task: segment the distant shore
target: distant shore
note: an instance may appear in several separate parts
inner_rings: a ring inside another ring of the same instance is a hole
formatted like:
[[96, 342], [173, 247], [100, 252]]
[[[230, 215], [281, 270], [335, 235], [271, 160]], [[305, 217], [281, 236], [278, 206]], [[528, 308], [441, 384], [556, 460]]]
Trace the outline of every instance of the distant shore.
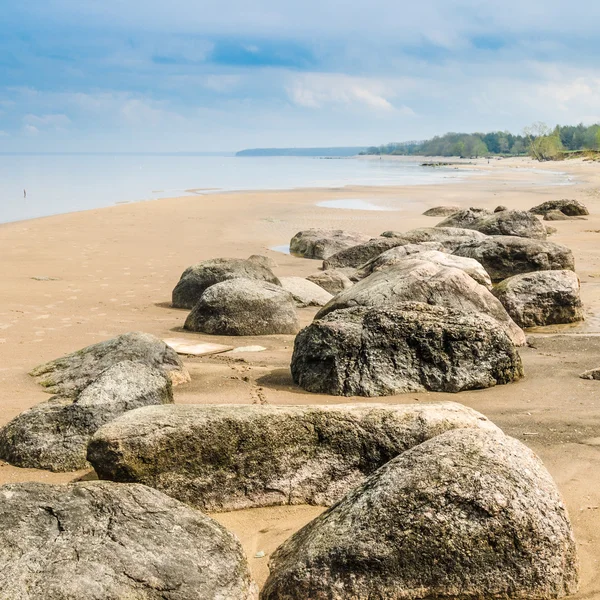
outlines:
[[[0, 342], [1, 424], [48, 397], [26, 373], [35, 365], [124, 332], [140, 330], [165, 338], [179, 336], [231, 344], [231, 338], [199, 336], [179, 331], [188, 312], [169, 308], [170, 294], [185, 267], [212, 257], [244, 257], [265, 253], [277, 262], [276, 274], [305, 276], [318, 270], [320, 263], [269, 250], [274, 246], [285, 245], [297, 231], [311, 227], [358, 230], [374, 236], [391, 229], [400, 231], [433, 226], [440, 220], [421, 215], [426, 209], [443, 204], [527, 209], [549, 199], [574, 198], [587, 205], [592, 215], [586, 220], [550, 222], [558, 231], [548, 239], [573, 249], [587, 317], [583, 325], [555, 327], [545, 330], [565, 337], [546, 336], [521, 351], [527, 376], [519, 383], [460, 394], [416, 393], [377, 400], [394, 403], [452, 400], [478, 409], [510, 434], [524, 441], [538, 453], [561, 488], [574, 525], [582, 562], [581, 598], [600, 597], [600, 574], [596, 566], [600, 550], [600, 490], [594, 475], [600, 465], [600, 382], [578, 380], [577, 373], [600, 364], [600, 336], [589, 337], [585, 334], [600, 334], [600, 167], [596, 164], [578, 160], [540, 164], [527, 159], [481, 160], [462, 166], [476, 173], [457, 182], [428, 185], [387, 187], [371, 186], [230, 192], [126, 204], [0, 225], [0, 248], [4, 265], [0, 288]], [[292, 384], [288, 368], [293, 345], [293, 335], [240, 338], [234, 342], [239, 346], [262, 345], [267, 351], [245, 354], [242, 359], [225, 356], [186, 360], [193, 382], [175, 388], [175, 401], [181, 403], [253, 403], [260, 397], [273, 404], [365, 402], [369, 400], [327, 397], [302, 392]], [[221, 514], [216, 517], [240, 536], [258, 582], [266, 578], [268, 554], [283, 540], [322, 510], [318, 507], [297, 506]], [[0, 465], [0, 483], [31, 480], [50, 482], [68, 481], [91, 474], [85, 472], [58, 474]], [[351, 210], [316, 206], [319, 202], [358, 199], [389, 210]], [[308, 324], [316, 312], [312, 308], [299, 309], [301, 324]], [[253, 558], [262, 550], [267, 558]]]

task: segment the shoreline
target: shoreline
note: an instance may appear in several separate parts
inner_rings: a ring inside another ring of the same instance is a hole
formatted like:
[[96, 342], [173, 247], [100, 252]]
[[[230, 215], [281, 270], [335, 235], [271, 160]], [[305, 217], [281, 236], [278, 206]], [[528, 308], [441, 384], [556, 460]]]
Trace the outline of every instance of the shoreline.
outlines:
[[[233, 338], [195, 334], [180, 331], [188, 311], [168, 307], [171, 291], [185, 267], [208, 258], [265, 254], [278, 262], [275, 274], [305, 276], [318, 270], [321, 263], [269, 250], [271, 246], [285, 244], [298, 230], [317, 227], [357, 230], [375, 236], [388, 229], [404, 231], [418, 227], [432, 227], [441, 220], [421, 215], [425, 209], [439, 205], [529, 208], [546, 200], [572, 196], [587, 205], [591, 213], [587, 220], [551, 222], [558, 230], [549, 240], [570, 247], [575, 255], [587, 320], [579, 335], [533, 333], [534, 345], [521, 349], [526, 375], [519, 383], [457, 394], [417, 393], [376, 399], [385, 403], [455, 401], [479, 410], [510, 435], [523, 441], [542, 458], [565, 498], [576, 533], [582, 565], [581, 593], [572, 598], [600, 597], [600, 509], [600, 489], [594, 476], [600, 466], [600, 382], [579, 380], [578, 373], [600, 365], [600, 167], [578, 160], [562, 163], [574, 182], [568, 187], [539, 184], [529, 161], [515, 159], [508, 169], [493, 168], [459, 182], [414, 186], [360, 186], [231, 192], [205, 195], [200, 203], [195, 195], [129, 203], [0, 224], [0, 248], [6, 264], [0, 286], [0, 381], [3, 390], [0, 426], [27, 408], [50, 398], [27, 374], [33, 366], [127, 331], [142, 330], [163, 338], [176, 336], [237, 346], [261, 345], [267, 348], [263, 352], [184, 359], [193, 381], [175, 388], [175, 403], [255, 403], [261, 398], [271, 404], [368, 403], [374, 399], [330, 397], [303, 392], [293, 385], [288, 370], [294, 335]], [[322, 510], [318, 507], [289, 506], [213, 515], [240, 536], [257, 582], [265, 581], [269, 553], [283, 540]], [[60, 473], [15, 468], [0, 462], [0, 484], [19, 481], [65, 482], [94, 476], [88, 472]], [[405, 203], [399, 211], [368, 211], [316, 207], [317, 201], [342, 199], [350, 194], [368, 194], [367, 200], [383, 204]], [[317, 309], [298, 309], [302, 327], [311, 321]], [[549, 170], [557, 165], [544, 163], [538, 169]], [[254, 558], [258, 551], [265, 551], [265, 558]], [[512, 158], [497, 162], [504, 168]], [[36, 281], [33, 277], [57, 278]]]

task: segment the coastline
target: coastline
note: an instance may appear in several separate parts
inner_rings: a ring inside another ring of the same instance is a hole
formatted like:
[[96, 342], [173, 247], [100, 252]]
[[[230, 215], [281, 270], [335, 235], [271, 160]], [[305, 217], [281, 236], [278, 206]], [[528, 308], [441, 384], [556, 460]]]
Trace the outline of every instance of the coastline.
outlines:
[[[187, 311], [168, 308], [171, 291], [185, 267], [205, 259], [222, 256], [239, 257], [265, 253], [279, 264], [275, 274], [305, 276], [318, 270], [321, 262], [301, 259], [268, 249], [286, 243], [300, 228], [327, 227], [362, 231], [374, 236], [389, 228], [401, 231], [435, 225], [440, 219], [421, 216], [425, 209], [438, 205], [529, 208], [548, 199], [575, 198], [587, 205], [592, 215], [586, 220], [550, 223], [559, 230], [550, 240], [573, 248], [587, 319], [584, 325], [547, 328], [547, 332], [577, 334], [554, 338], [537, 334], [536, 346], [521, 350], [527, 375], [521, 382], [486, 390], [454, 394], [423, 393], [377, 399], [389, 403], [448, 400], [474, 407], [538, 453], [562, 489], [575, 529], [582, 561], [582, 590], [575, 598], [591, 598], [600, 593], [600, 574], [597, 567], [600, 554], [600, 493], [595, 476], [600, 465], [600, 382], [578, 380], [577, 374], [600, 363], [600, 339], [585, 335], [600, 332], [600, 167], [580, 160], [541, 164], [525, 159], [506, 159], [489, 164], [464, 165], [479, 172], [461, 181], [402, 187], [358, 186], [212, 193], [136, 202], [0, 225], [0, 246], [5, 266], [0, 288], [0, 380], [3, 391], [0, 424], [48, 397], [26, 373], [35, 365], [126, 331], [141, 330], [163, 337], [183, 336], [231, 343], [231, 338], [180, 333]], [[176, 403], [253, 403], [262, 398], [273, 404], [364, 402], [368, 399], [335, 398], [305, 393], [292, 385], [288, 369], [294, 336], [239, 337], [235, 345], [265, 345], [266, 352], [186, 359], [193, 381], [175, 389]], [[256, 579], [264, 582], [268, 555], [280, 542], [322, 510], [316, 507], [282, 507], [215, 515], [242, 538]], [[29, 480], [57, 482], [88, 475], [84, 472], [59, 474], [0, 465], [0, 483]], [[317, 202], [358, 198], [396, 210], [370, 211], [317, 207]], [[574, 179], [569, 186], [548, 185], [540, 173], [558, 169]], [[302, 326], [311, 321], [316, 309], [299, 309]], [[260, 550], [267, 552], [266, 558], [252, 558]]]

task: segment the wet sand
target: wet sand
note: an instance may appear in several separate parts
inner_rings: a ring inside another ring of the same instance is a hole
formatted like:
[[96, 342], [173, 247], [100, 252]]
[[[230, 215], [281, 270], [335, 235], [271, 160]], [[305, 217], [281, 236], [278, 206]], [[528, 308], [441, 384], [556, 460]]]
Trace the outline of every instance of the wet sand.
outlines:
[[[262, 345], [267, 351], [185, 359], [193, 381], [175, 389], [176, 403], [257, 403], [290, 404], [368, 401], [307, 394], [293, 385], [288, 368], [294, 336], [224, 337], [192, 334], [180, 331], [188, 311], [169, 308], [170, 295], [182, 271], [191, 264], [214, 256], [244, 257], [261, 252], [278, 261], [277, 275], [307, 275], [318, 270], [320, 262], [293, 257], [268, 248], [286, 244], [298, 230], [316, 226], [359, 230], [374, 236], [391, 229], [402, 231], [435, 224], [442, 219], [421, 216], [425, 209], [439, 205], [528, 208], [549, 199], [574, 198], [586, 203], [592, 213], [587, 220], [551, 222], [559, 231], [548, 239], [573, 248], [587, 316], [584, 324], [537, 330], [531, 337], [533, 346], [521, 350], [527, 377], [515, 384], [459, 394], [420, 393], [377, 399], [388, 403], [457, 401], [481, 411], [507, 432], [537, 451], [561, 488], [576, 532], [582, 565], [581, 591], [575, 598], [600, 598], [600, 382], [579, 380], [578, 373], [600, 365], [600, 165], [578, 161], [538, 165], [521, 158], [462, 167], [478, 172], [462, 181], [439, 185], [396, 188], [345, 188], [212, 194], [129, 204], [0, 226], [0, 249], [3, 265], [0, 287], [0, 424], [48, 397], [26, 373], [35, 365], [127, 331], [142, 330], [164, 338], [177, 337], [241, 346]], [[276, 507], [216, 515], [217, 519], [240, 536], [259, 584], [267, 575], [268, 556], [281, 542], [323, 509], [316, 507]], [[16, 468], [0, 463], [0, 483], [24, 481], [66, 482], [91, 474], [84, 472], [60, 474]], [[316, 206], [322, 201], [359, 200], [388, 210], [350, 210]], [[308, 324], [317, 310], [300, 309], [301, 324]], [[455, 178], [458, 171], [448, 168], [448, 177]], [[571, 179], [572, 186], [554, 185]], [[254, 558], [262, 550], [265, 558]]]

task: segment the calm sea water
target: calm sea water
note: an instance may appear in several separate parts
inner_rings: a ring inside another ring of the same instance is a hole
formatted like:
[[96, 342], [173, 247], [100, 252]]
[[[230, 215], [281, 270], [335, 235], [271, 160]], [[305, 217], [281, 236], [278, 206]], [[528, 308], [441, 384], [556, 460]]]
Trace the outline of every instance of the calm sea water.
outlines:
[[[383, 186], [400, 185], [416, 185], [457, 182], [469, 176], [468, 171], [449, 168], [437, 169], [421, 167], [418, 160], [397, 161], [393, 160], [325, 159], [301, 157], [266, 157], [137, 155], [0, 155], [0, 222], [7, 222], [108, 206], [118, 203], [184, 195], [193, 189], [200, 194], [218, 191], [321, 187], [328, 188], [349, 185]], [[361, 198], [352, 201], [362, 203]]]

